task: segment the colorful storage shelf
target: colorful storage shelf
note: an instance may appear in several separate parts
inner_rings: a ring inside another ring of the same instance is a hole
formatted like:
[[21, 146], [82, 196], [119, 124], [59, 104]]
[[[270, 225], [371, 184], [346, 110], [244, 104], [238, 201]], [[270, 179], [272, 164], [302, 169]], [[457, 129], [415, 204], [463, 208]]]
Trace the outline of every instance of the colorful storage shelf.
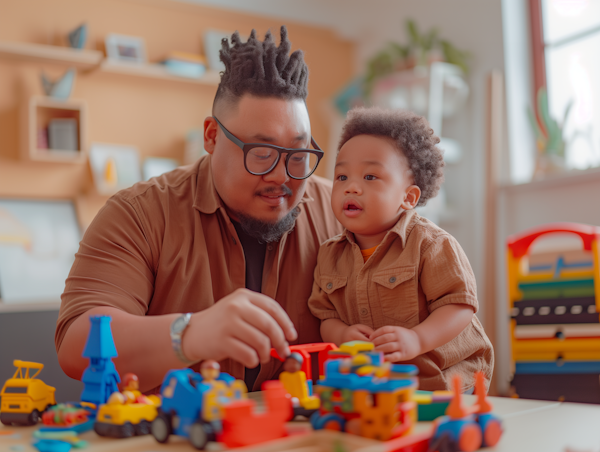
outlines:
[[[553, 223], [523, 232], [508, 239], [508, 257], [509, 307], [511, 318], [512, 355], [514, 367], [513, 387], [518, 397], [579, 402], [600, 403], [600, 263], [599, 259], [600, 227], [569, 223]], [[576, 234], [582, 241], [581, 251], [555, 251], [545, 254], [535, 262], [530, 262], [530, 247], [536, 239], [556, 233]]]

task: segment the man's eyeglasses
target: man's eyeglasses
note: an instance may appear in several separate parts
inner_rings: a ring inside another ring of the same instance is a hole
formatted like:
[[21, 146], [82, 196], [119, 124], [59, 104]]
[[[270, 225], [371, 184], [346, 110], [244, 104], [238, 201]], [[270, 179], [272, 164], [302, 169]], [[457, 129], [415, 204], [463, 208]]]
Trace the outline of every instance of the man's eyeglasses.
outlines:
[[244, 143], [225, 128], [217, 118], [213, 116], [216, 121], [223, 131], [226, 137], [240, 148], [244, 153], [244, 162], [246, 170], [253, 175], [265, 175], [274, 169], [277, 165], [283, 153], [287, 154], [285, 162], [286, 171], [289, 177], [299, 180], [309, 177], [315, 170], [324, 154], [311, 136], [311, 144], [316, 149], [291, 149], [263, 143]]

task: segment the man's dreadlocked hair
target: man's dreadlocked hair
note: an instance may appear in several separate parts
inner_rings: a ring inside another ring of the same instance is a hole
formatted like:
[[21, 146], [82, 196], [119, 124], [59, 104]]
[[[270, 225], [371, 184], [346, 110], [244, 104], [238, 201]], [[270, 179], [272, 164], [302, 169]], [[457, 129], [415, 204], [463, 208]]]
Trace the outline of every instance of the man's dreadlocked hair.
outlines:
[[253, 29], [247, 42], [243, 43], [237, 31], [231, 36], [231, 47], [227, 39], [223, 39], [220, 57], [226, 68], [221, 74], [221, 80], [215, 98], [215, 105], [221, 98], [238, 99], [245, 94], [250, 94], [261, 97], [275, 97], [288, 100], [293, 99], [301, 99], [305, 100], [307, 96], [308, 68], [303, 58], [303, 52], [299, 49], [288, 55], [292, 44], [288, 41], [287, 27], [281, 26], [281, 44], [277, 47], [270, 31], [266, 33], [264, 41], [259, 41], [256, 37], [256, 31]]

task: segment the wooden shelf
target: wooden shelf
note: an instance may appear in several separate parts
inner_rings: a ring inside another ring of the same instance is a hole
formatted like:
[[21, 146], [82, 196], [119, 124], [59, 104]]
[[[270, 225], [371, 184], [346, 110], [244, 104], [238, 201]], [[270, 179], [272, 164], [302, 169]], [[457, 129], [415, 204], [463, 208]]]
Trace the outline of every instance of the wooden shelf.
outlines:
[[83, 49], [73, 49], [71, 48], [39, 44], [5, 41], [0, 41], [0, 57], [6, 57], [24, 60], [54, 63], [76, 67], [80, 69], [91, 69], [99, 65], [103, 58], [103, 53], [99, 51]]
[[149, 64], [131, 63], [112, 60], [108, 58], [101, 63], [100, 68], [101, 72], [159, 79], [180, 82], [213, 86], [217, 86], [220, 81], [220, 76], [218, 72], [209, 70], [200, 78], [196, 79], [192, 78], [178, 76], [171, 73], [162, 64]]

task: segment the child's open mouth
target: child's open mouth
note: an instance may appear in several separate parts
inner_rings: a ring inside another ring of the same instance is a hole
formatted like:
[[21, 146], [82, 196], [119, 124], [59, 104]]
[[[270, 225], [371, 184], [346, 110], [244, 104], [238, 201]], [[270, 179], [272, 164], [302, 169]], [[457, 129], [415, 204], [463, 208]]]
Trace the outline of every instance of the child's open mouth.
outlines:
[[354, 217], [360, 214], [363, 210], [359, 203], [353, 200], [346, 200], [344, 203], [344, 212], [346, 216], [350, 217]]

